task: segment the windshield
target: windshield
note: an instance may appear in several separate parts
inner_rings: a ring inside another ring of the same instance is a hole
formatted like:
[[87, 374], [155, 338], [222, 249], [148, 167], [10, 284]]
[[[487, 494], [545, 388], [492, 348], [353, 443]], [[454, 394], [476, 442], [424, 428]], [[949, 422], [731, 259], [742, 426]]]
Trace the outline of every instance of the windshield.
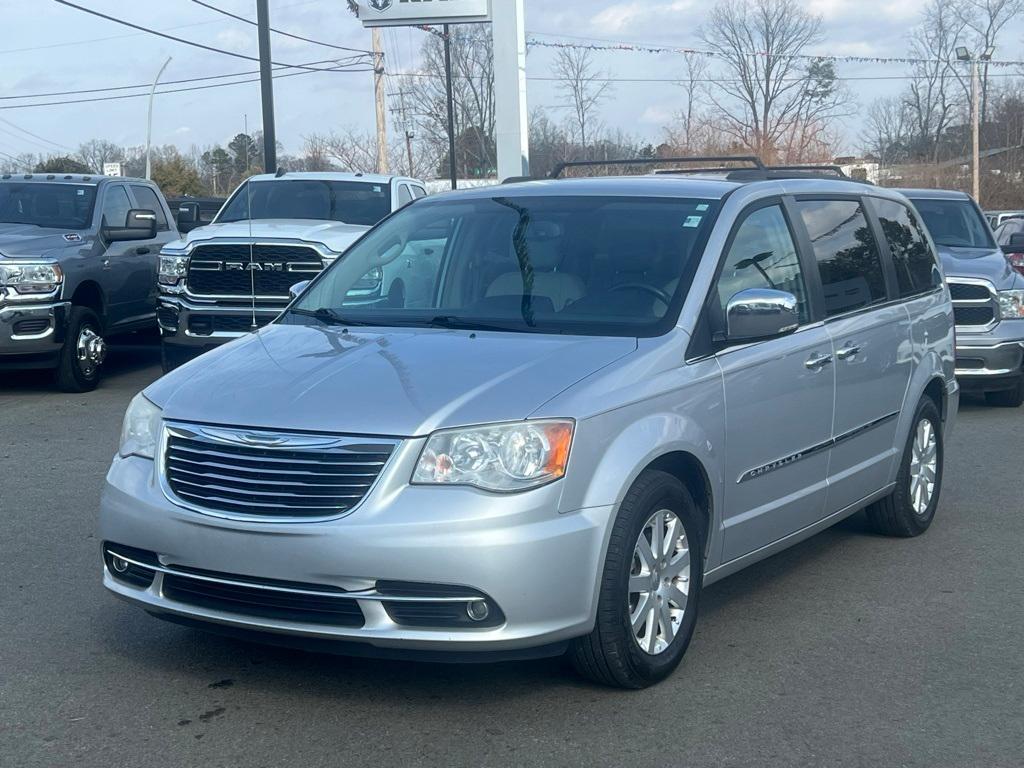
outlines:
[[577, 196], [529, 196], [420, 202], [391, 217], [354, 246], [300, 297], [284, 322], [411, 327], [436, 327], [593, 335], [650, 336], [666, 332], [675, 321], [717, 213], [717, 201], [689, 199]]
[[949, 247], [964, 247], [995, 248], [990, 228], [974, 204], [968, 200], [913, 199], [912, 202], [919, 212], [937, 245]]
[[90, 227], [96, 192], [96, 186], [58, 183], [11, 183], [0, 183], [0, 223], [24, 224], [57, 229], [85, 229]]
[[[266, 219], [304, 219], [334, 221], [371, 227], [390, 213], [390, 189], [388, 184], [364, 182], [299, 179], [276, 179], [272, 180], [246, 182], [235, 193], [225, 206], [216, 223]], [[249, 209], [251, 195], [251, 216]]]

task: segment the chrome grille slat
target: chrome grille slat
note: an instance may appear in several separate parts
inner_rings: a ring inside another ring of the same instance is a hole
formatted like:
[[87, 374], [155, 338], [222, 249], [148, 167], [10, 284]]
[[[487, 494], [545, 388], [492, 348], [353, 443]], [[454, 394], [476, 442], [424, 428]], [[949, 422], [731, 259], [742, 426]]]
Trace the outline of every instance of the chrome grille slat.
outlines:
[[[235, 297], [252, 295], [254, 284], [256, 298], [287, 299], [289, 286], [320, 272], [323, 268], [323, 258], [314, 248], [298, 244], [244, 243], [211, 242], [198, 245], [192, 250], [186, 281], [187, 290], [196, 297]], [[253, 263], [265, 268], [250, 272], [249, 268]], [[235, 268], [225, 269], [226, 264], [232, 264]]]
[[248, 519], [302, 520], [337, 516], [354, 508], [369, 492], [397, 444], [395, 440], [379, 440], [313, 435], [304, 435], [183, 425], [168, 423], [162, 453], [162, 482], [165, 492], [173, 500], [199, 512]]
[[952, 277], [947, 280], [953, 305], [955, 325], [963, 331], [986, 331], [999, 322], [998, 300], [994, 286], [987, 281]]

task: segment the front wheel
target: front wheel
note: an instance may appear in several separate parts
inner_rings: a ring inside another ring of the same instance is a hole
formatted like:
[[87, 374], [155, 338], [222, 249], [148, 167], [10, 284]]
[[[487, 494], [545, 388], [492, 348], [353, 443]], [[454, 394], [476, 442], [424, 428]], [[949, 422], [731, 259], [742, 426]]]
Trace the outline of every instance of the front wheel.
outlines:
[[660, 471], [646, 471], [639, 477], [625, 497], [615, 521], [604, 566], [595, 627], [590, 634], [574, 641], [568, 654], [577, 672], [596, 682], [614, 687], [640, 689], [664, 679], [678, 666], [690, 642], [695, 626], [703, 574], [702, 533], [697, 508], [685, 486], [676, 477]]
[[73, 306], [69, 312], [65, 342], [60, 352], [55, 378], [57, 387], [63, 391], [77, 393], [92, 391], [99, 383], [103, 363], [107, 353], [107, 345], [102, 336], [102, 326], [96, 313], [87, 307]]
[[881, 534], [900, 537], [915, 537], [925, 532], [933, 520], [939, 499], [943, 475], [944, 450], [941, 418], [936, 404], [926, 397], [917, 407], [893, 493], [868, 507], [866, 511], [871, 526]]

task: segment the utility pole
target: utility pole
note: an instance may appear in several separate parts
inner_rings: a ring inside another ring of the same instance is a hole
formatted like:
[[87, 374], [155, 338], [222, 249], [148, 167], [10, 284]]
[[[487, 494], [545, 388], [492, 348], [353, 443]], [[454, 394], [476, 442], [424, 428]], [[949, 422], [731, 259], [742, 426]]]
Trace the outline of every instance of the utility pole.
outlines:
[[398, 96], [399, 106], [390, 110], [391, 114], [397, 115], [404, 134], [407, 153], [407, 175], [411, 177], [414, 173], [413, 141], [415, 134], [412, 128], [413, 124], [409, 117], [405, 97], [407, 93], [403, 88], [396, 94], [392, 94], [392, 96]]
[[385, 96], [385, 76], [384, 53], [382, 46], [381, 29], [375, 28], [372, 31], [372, 45], [374, 60], [374, 82], [376, 113], [377, 152], [376, 159], [376, 172], [384, 174], [389, 173], [389, 165], [387, 135], [387, 122]]
[[169, 56], [159, 70], [153, 82], [149, 98], [147, 126], [145, 177], [149, 181], [151, 178], [151, 146], [152, 124], [153, 110], [155, 91], [160, 78], [172, 59]]
[[454, 107], [454, 97], [451, 52], [451, 37], [449, 24], [444, 24], [443, 28], [444, 42], [444, 52], [446, 83], [448, 136], [449, 142], [449, 168], [452, 191], [458, 188], [457, 170]]
[[975, 200], [980, 206], [980, 99], [979, 60], [987, 64], [991, 60], [994, 53], [994, 47], [990, 46], [979, 55], [973, 54], [965, 47], [961, 46], [956, 48], [956, 56], [959, 61], [969, 62], [971, 67], [972, 159], [972, 193]]
[[264, 153], [264, 172], [275, 173], [277, 169], [276, 154], [276, 138], [273, 91], [268, 0], [256, 0], [259, 50]]

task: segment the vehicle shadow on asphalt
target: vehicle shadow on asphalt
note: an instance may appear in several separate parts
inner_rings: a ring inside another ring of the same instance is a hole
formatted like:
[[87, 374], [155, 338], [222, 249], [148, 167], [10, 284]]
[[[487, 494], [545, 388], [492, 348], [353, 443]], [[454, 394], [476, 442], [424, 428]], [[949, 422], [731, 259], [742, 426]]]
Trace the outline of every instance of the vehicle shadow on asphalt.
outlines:
[[[119, 337], [115, 337], [109, 341], [108, 354], [103, 366], [103, 379], [99, 386], [114, 384], [120, 378], [160, 364], [160, 341], [155, 332], [140, 332]], [[52, 370], [16, 370], [0, 372], [0, 394], [32, 393], [37, 394], [49, 392], [59, 395], [61, 394], [54, 384], [54, 374]], [[153, 375], [154, 379], [159, 376], [159, 369]]]

